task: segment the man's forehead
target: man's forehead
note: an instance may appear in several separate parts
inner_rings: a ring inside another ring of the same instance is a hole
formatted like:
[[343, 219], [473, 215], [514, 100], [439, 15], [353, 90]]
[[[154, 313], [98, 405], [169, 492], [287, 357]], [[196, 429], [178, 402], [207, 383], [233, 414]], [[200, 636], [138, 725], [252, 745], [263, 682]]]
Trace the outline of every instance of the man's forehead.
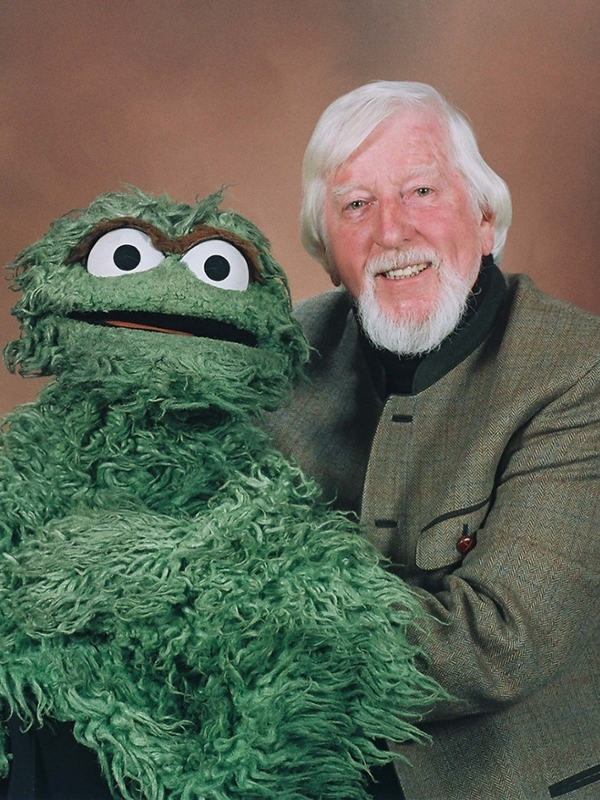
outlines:
[[384, 157], [389, 160], [395, 160], [393, 155], [397, 154], [399, 161], [409, 162], [413, 157], [412, 166], [427, 169], [429, 165], [449, 161], [452, 149], [449, 132], [444, 123], [436, 113], [429, 109], [404, 109], [394, 112], [377, 124], [346, 158], [331, 169], [329, 175], [342, 172], [344, 168], [380, 152], [385, 153]]
[[406, 170], [406, 175], [407, 179], [432, 178], [440, 176], [440, 166], [439, 162], [435, 160], [431, 160], [426, 163], [415, 165]]

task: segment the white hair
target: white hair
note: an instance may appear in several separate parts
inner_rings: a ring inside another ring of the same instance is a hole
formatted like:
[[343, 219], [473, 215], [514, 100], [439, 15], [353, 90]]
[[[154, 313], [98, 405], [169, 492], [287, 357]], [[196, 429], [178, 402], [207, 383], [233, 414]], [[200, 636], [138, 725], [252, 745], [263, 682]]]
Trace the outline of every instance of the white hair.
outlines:
[[512, 214], [510, 194], [506, 183], [489, 167], [480, 154], [474, 133], [466, 118], [432, 87], [424, 83], [410, 82], [376, 81], [360, 87], [337, 99], [323, 113], [316, 126], [305, 153], [303, 165], [303, 183], [304, 195], [301, 214], [301, 236], [305, 249], [331, 273], [335, 271], [327, 256], [327, 239], [324, 224], [324, 208], [327, 176], [350, 157], [380, 122], [398, 110], [420, 108], [431, 109], [438, 117], [448, 133], [451, 159], [466, 181], [474, 207], [493, 219], [495, 235], [492, 251], [496, 263], [500, 263]]

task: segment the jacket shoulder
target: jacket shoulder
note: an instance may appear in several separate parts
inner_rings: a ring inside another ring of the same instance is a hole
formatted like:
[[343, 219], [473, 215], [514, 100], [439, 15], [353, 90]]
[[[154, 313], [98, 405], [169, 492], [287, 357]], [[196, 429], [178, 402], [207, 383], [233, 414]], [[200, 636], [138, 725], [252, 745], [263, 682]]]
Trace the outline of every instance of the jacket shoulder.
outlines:
[[333, 348], [342, 336], [348, 321], [348, 316], [351, 311], [353, 302], [351, 297], [343, 288], [331, 290], [299, 302], [294, 305], [294, 314], [300, 323], [310, 344], [314, 348], [322, 355]]
[[552, 297], [534, 285], [533, 281], [526, 275], [505, 274], [507, 289], [507, 301], [504, 308], [505, 322], [502, 326], [504, 344], [513, 354], [518, 353], [517, 363], [524, 369], [545, 368], [576, 379], [595, 367], [600, 366], [600, 317], [563, 300]]
[[552, 296], [536, 286], [529, 276], [522, 274], [504, 273], [509, 297], [511, 302], [519, 312], [524, 320], [528, 314], [542, 327], [550, 328], [556, 325], [560, 329], [568, 329], [570, 336], [577, 338], [583, 338], [591, 335], [594, 341], [600, 339], [600, 316], [576, 306], [569, 302]]

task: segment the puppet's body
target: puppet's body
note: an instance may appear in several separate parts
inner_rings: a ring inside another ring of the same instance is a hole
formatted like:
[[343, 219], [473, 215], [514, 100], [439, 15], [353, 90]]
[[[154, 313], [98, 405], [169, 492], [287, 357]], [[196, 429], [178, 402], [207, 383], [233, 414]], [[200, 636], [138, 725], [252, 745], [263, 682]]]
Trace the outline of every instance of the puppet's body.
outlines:
[[397, 580], [387, 574], [349, 520], [320, 504], [316, 487], [274, 449], [253, 422], [254, 415], [279, 403], [303, 359], [305, 344], [289, 313], [287, 290], [259, 232], [242, 218], [218, 210], [215, 196], [192, 208], [136, 194], [103, 197], [80, 215], [60, 221], [45, 239], [22, 255], [23, 302], [16, 309], [25, 335], [8, 349], [9, 363], [30, 372], [58, 375], [36, 401], [9, 414], [0, 453], [0, 696], [22, 720], [73, 722], [76, 739], [95, 751], [116, 796], [148, 798], [359, 798], [365, 766], [386, 758], [374, 746], [375, 738], [418, 739], [410, 722], [435, 694], [435, 685], [417, 672], [405, 632], [415, 616], [415, 602]]

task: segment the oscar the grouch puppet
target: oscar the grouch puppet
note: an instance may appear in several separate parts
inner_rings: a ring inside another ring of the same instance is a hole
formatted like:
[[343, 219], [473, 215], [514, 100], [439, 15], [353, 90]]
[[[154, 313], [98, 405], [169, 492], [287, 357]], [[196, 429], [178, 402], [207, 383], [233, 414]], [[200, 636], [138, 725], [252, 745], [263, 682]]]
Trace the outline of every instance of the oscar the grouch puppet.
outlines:
[[22, 337], [6, 348], [7, 365], [26, 375], [54, 375], [35, 402], [21, 406], [5, 419], [0, 450], [0, 696], [11, 722], [0, 721], [0, 778], [9, 774], [14, 757], [10, 725], [32, 731], [68, 724], [73, 743], [94, 756], [109, 791], [117, 798], [225, 800], [362, 799], [368, 769], [391, 758], [379, 740], [412, 741], [420, 738], [414, 724], [440, 692], [414, 665], [419, 654], [406, 638], [417, 617], [417, 604], [402, 583], [387, 572], [351, 520], [320, 502], [318, 488], [271, 446], [254, 419], [281, 402], [300, 372], [308, 347], [291, 313], [287, 284], [261, 233], [241, 215], [219, 209], [220, 192], [189, 206], [133, 190], [100, 196], [85, 210], [59, 218], [41, 240], [24, 251], [13, 265], [16, 285], [23, 293], [13, 312], [21, 323]]

